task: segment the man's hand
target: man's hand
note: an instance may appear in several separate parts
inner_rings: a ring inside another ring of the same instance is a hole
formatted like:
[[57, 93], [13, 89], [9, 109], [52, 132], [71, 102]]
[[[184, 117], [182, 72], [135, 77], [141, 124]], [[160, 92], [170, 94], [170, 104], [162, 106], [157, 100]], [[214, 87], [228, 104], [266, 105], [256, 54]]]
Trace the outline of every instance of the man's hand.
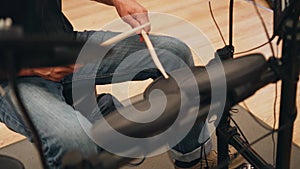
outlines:
[[[95, 0], [95, 1], [109, 5], [114, 6], [116, 9], [120, 17], [133, 28], [144, 24], [149, 22], [148, 12], [146, 8], [145, 8], [135, 0]], [[151, 29], [150, 26], [143, 29], [148, 33], [150, 30]], [[140, 34], [140, 31], [136, 33]]]
[[[145, 8], [141, 5], [135, 0], [114, 0], [114, 5], [120, 17], [127, 23], [133, 27], [133, 28], [144, 24], [149, 22], [148, 13], [147, 9]], [[149, 32], [150, 30], [150, 26], [143, 29], [146, 30], [144, 31]]]

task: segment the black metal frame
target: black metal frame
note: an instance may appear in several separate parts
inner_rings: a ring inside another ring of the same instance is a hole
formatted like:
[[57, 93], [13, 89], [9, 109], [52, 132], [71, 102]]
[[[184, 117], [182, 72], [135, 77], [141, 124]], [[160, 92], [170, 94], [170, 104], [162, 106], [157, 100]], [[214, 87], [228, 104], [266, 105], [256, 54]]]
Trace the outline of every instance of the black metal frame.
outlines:
[[[300, 67], [299, 68], [300, 60], [300, 36], [300, 21], [299, 19], [300, 3], [293, 0], [294, 6], [290, 5], [286, 11], [282, 11], [280, 18], [277, 10], [281, 10], [280, 0], [276, 0], [274, 10], [274, 34], [279, 36], [283, 43], [282, 50], [282, 58], [277, 60], [277, 65], [271, 65], [280, 71], [274, 71], [277, 73], [277, 77], [282, 80], [282, 85], [280, 105], [279, 127], [278, 131], [276, 160], [275, 169], [289, 169], [290, 167], [291, 152], [293, 129], [294, 123], [297, 113], [296, 102], [297, 84], [299, 79]], [[228, 169], [229, 156], [228, 153], [228, 144], [232, 145], [253, 167], [260, 169], [268, 169], [275, 168], [269, 164], [249, 146], [243, 138], [239, 136], [236, 128], [230, 126], [230, 115], [229, 111], [225, 110], [216, 131], [217, 137], [218, 162], [219, 168]], [[232, 35], [232, 32], [233, 0], [230, 0], [230, 25], [229, 34]], [[274, 59], [269, 61], [273, 63]], [[228, 57], [224, 57], [226, 60]]]
[[295, 7], [289, 11], [293, 14], [287, 16], [279, 27], [279, 32], [283, 33], [278, 35], [283, 39], [282, 56], [282, 64], [284, 72], [283, 73], [282, 81], [281, 98], [280, 105], [279, 128], [281, 129], [278, 133], [276, 168], [290, 168], [291, 151], [293, 132], [294, 121], [296, 117], [297, 113], [296, 103], [297, 85], [299, 78], [299, 74], [300, 70], [299, 66], [300, 56], [300, 39], [296, 39], [300, 34], [300, 18], [299, 20], [300, 1], [294, 3]]

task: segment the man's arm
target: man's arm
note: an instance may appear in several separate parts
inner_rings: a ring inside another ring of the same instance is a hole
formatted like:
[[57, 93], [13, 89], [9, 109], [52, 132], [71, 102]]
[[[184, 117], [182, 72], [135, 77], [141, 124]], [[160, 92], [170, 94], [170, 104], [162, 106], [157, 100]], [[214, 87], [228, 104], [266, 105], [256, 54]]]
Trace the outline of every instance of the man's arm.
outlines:
[[[137, 27], [138, 26], [149, 22], [147, 10], [135, 0], [94, 0], [94, 1], [115, 7], [120, 17], [127, 23], [133, 27]], [[81, 66], [75, 65], [70, 65], [66, 66], [50, 67], [40, 68], [26, 69], [22, 69], [19, 73], [20, 76], [39, 76], [46, 79], [54, 81], [59, 81], [67, 75], [73, 72], [74, 68], [76, 71], [76, 68]], [[143, 29], [146, 30], [144, 31], [149, 32], [150, 30], [150, 26]], [[139, 33], [141, 32], [136, 32]]]
[[21, 76], [38, 76], [48, 80], [59, 82], [62, 79], [67, 75], [71, 74], [72, 73], [78, 69], [79, 65], [68, 65], [66, 66], [49, 67], [35, 68], [31, 68], [21, 69], [21, 70], [18, 75]]
[[[148, 13], [147, 9], [135, 0], [94, 0], [94, 1], [115, 7], [120, 17], [127, 23], [133, 27], [138, 27], [136, 26], [142, 25], [149, 22]], [[149, 32], [150, 30], [150, 26], [143, 29], [146, 30], [144, 31]]]

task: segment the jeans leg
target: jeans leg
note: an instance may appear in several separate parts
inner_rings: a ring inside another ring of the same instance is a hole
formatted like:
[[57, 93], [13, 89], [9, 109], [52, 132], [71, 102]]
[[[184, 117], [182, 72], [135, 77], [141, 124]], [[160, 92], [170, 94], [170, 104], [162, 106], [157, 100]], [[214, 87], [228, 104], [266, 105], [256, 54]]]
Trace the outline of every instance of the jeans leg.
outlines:
[[110, 94], [100, 94], [102, 95], [98, 95], [96, 99], [97, 100], [98, 108], [100, 109], [95, 109], [100, 111], [92, 111], [89, 115], [88, 113], [87, 119], [92, 123], [93, 123], [98, 120], [102, 117], [107, 115], [111, 112], [112, 112], [118, 108], [124, 107], [123, 106], [115, 97]]
[[[77, 73], [80, 74], [79, 78], [73, 79], [73, 82], [77, 82], [84, 81], [88, 79], [94, 78], [96, 84], [106, 84], [126, 81], [135, 80], [142, 80], [150, 78], [154, 79], [161, 76], [160, 72], [156, 69], [145, 43], [140, 42], [140, 36], [134, 35], [114, 45], [105, 56], [99, 65], [88, 65]], [[150, 35], [150, 38], [161, 62], [167, 72], [170, 72], [185, 67], [190, 67], [194, 66], [192, 55], [188, 46], [179, 40], [171, 37]], [[200, 157], [200, 146], [203, 145], [197, 142], [204, 123], [197, 123], [186, 137], [178, 145], [173, 148], [174, 151], [171, 151], [172, 157], [177, 160], [191, 161]], [[98, 40], [103, 41], [116, 35], [118, 33], [108, 32], [97, 32], [96, 35]], [[82, 33], [78, 33], [78, 38], [87, 38], [91, 36], [91, 32], [84, 32]], [[72, 80], [73, 77], [69, 77], [64, 80], [64, 84], [69, 84]], [[89, 66], [96, 66], [98, 69], [89, 69]], [[207, 146], [206, 152], [209, 152], [211, 146]], [[96, 70], [96, 72], [90, 72], [87, 70]], [[209, 141], [206, 145], [212, 145]]]
[[[46, 157], [49, 168], [54, 169], [58, 169], [62, 167], [61, 160], [64, 154], [69, 151], [74, 150], [78, 151], [87, 156], [88, 155], [97, 153], [97, 147], [87, 135], [81, 126], [88, 126], [92, 125], [87, 121], [82, 120], [79, 124], [80, 113], [76, 112], [72, 107], [65, 103], [64, 98], [62, 95], [62, 85], [59, 83], [49, 81], [36, 77], [32, 78], [22, 78], [18, 79], [18, 85], [21, 97], [26, 108], [27, 108], [33, 122], [36, 127], [41, 138], [44, 153]], [[21, 119], [18, 118], [17, 112], [13, 105], [10, 104], [11, 97], [8, 94], [0, 100], [1, 119], [7, 126], [15, 131], [25, 135], [31, 139], [29, 131], [23, 124]], [[5, 89], [9, 92], [8, 88]]]
[[[118, 82], [134, 80], [144, 80], [150, 78], [155, 79], [161, 75], [154, 64], [147, 48], [144, 42], [140, 42], [140, 37], [136, 35], [121, 41], [113, 46], [107, 53], [98, 65], [93, 64], [95, 63], [88, 64], [76, 73], [76, 79], [72, 79], [72, 76], [67, 77], [63, 80], [65, 84], [76, 81], [83, 81], [92, 78], [96, 80], [96, 84], [106, 84], [114, 82]], [[188, 46], [179, 40], [171, 37], [150, 35], [150, 38], [153, 44], [159, 58], [166, 71], [169, 72], [184, 67], [190, 67], [194, 66], [192, 55]], [[78, 32], [77, 37], [85, 40], [89, 37], [100, 40], [94, 43], [99, 43], [116, 35], [118, 33], [98, 31], [98, 32]], [[96, 69], [90, 68], [96, 66]]]

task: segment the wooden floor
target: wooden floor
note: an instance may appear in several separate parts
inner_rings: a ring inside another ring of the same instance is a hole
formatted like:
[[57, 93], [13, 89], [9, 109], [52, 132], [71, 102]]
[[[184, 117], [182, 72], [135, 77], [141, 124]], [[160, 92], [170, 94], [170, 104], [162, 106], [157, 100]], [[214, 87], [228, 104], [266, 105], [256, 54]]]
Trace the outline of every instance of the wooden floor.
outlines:
[[[153, 33], [161, 34], [162, 32], [173, 35], [187, 43], [194, 50], [196, 65], [205, 64], [213, 55], [213, 51], [224, 46], [217, 30], [211, 18], [207, 0], [171, 0], [155, 1], [139, 0], [149, 11], [150, 13], [155, 12], [161, 13], [162, 18], [171, 18], [159, 23], [159, 19], [153, 15], [152, 29]], [[63, 0], [63, 10], [74, 26], [76, 30], [94, 29], [95, 30], [105, 29], [110, 30], [114, 29], [113, 24], [120, 22], [114, 8], [96, 3], [92, 1], [82, 0]], [[267, 41], [262, 25], [251, 3], [245, 0], [235, 0], [234, 9], [234, 36], [233, 43], [236, 52], [244, 51], [251, 48], [259, 45]], [[275, 95], [275, 85], [270, 85], [260, 90], [253, 96], [245, 101], [251, 111], [258, 117], [267, 123], [271, 126], [273, 125], [273, 107]], [[228, 42], [228, 2], [223, 0], [213, 0], [211, 3], [213, 12], [226, 41]], [[2, 125], [0, 127], [0, 148], [17, 141], [23, 139], [24, 137], [10, 131]], [[144, 88], [152, 81], [149, 80], [144, 82], [136, 82], [126, 83], [129, 90], [130, 96], [143, 92]], [[270, 34], [272, 34], [272, 29], [273, 13], [268, 9], [264, 7], [265, 3], [260, 3], [261, 7], [259, 9], [265, 21]], [[300, 118], [298, 117], [295, 123], [293, 141], [300, 146]], [[114, 93], [120, 93], [116, 96], [121, 100], [127, 99], [123, 91], [124, 87], [124, 82], [123, 84], [115, 85], [113, 89]], [[255, 51], [263, 54], [267, 58], [271, 56], [271, 52], [269, 46], [265, 46]], [[111, 85], [99, 86], [98, 90], [102, 92], [112, 91]], [[300, 107], [300, 85], [298, 85], [298, 94], [297, 107]], [[182, 25], [192, 25], [195, 27], [185, 27]], [[197, 39], [201, 33], [202, 39]], [[278, 85], [278, 91], [280, 91], [280, 83]], [[204, 36], [208, 39], [202, 40]], [[167, 27], [172, 29], [162, 29]], [[201, 50], [201, 54], [196, 52]], [[237, 55], [234, 57], [239, 57], [242, 55]], [[171, 30], [177, 30], [173, 33]], [[278, 99], [281, 97], [278, 95]]]

